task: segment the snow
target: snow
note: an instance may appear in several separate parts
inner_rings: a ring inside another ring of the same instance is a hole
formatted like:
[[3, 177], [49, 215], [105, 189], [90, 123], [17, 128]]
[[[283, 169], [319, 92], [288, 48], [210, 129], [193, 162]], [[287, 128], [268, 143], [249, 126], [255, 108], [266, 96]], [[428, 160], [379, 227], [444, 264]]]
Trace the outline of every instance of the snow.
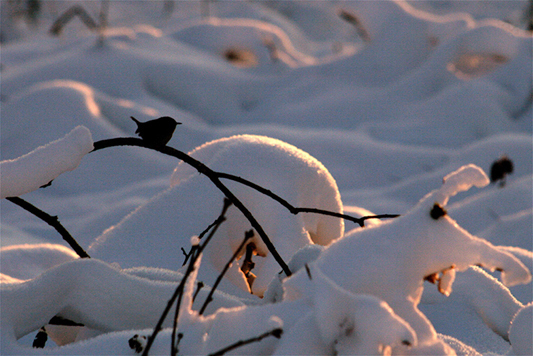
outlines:
[[525, 306], [517, 312], [512, 321], [509, 331], [509, 336], [513, 351], [517, 355], [529, 355], [533, 353], [533, 348], [532, 335], [530, 331], [532, 328], [532, 322], [533, 314], [532, 315], [533, 306], [531, 303]]
[[62, 173], [76, 169], [79, 165], [82, 158], [93, 149], [91, 134], [89, 130], [82, 126], [78, 126], [63, 138], [40, 147], [23, 156], [16, 159], [1, 161], [0, 166], [2, 173], [0, 184], [1, 188], [1, 198], [19, 196], [37, 189], [41, 186], [46, 185]]
[[[531, 355], [533, 168], [531, 72], [533, 36], [524, 30], [528, 0], [490, 2], [410, 1], [177, 2], [169, 13], [168, 2], [111, 2], [103, 41], [76, 19], [67, 24], [58, 38], [47, 34], [52, 22], [73, 2], [42, 2], [36, 23], [22, 19], [24, 2], [1, 1], [2, 92], [0, 98], [2, 121], [0, 184], [2, 197], [20, 196], [58, 219], [92, 258], [79, 258], [51, 227], [2, 198], [0, 231], [1, 354], [32, 355], [133, 354], [127, 340], [149, 336], [187, 267], [183, 251], [203, 242], [197, 236], [220, 215], [224, 195], [202, 174], [169, 156], [137, 147], [118, 147], [92, 152], [94, 141], [132, 135], [136, 128], [129, 115], [144, 121], [167, 115], [181, 122], [168, 145], [189, 154], [216, 171], [233, 174], [263, 186], [296, 207], [319, 208], [358, 217], [376, 214], [401, 214], [397, 219], [367, 219], [364, 227], [333, 217], [309, 213], [292, 214], [277, 202], [241, 183], [220, 179], [256, 217], [293, 274], [288, 279], [257, 234], [251, 239], [250, 256], [243, 250], [230, 267], [203, 315], [198, 313], [220, 271], [240, 244], [251, 225], [233, 205], [186, 282], [179, 314], [178, 332], [183, 333], [178, 354], [208, 354], [281, 327], [281, 338], [271, 336], [229, 352], [234, 354]], [[491, 164], [506, 155], [515, 165], [504, 186], [488, 183]], [[149, 354], [169, 354], [173, 309]], [[30, 348], [35, 334], [44, 325], [50, 338], [43, 350]], [[86, 325], [82, 327], [46, 324], [57, 315]], [[79, 1], [92, 17], [98, 18], [101, 2]], [[255, 279], [240, 270], [251, 257]], [[198, 280], [205, 284], [192, 303]]]
[[[191, 220], [206, 226], [218, 215], [222, 205], [222, 196], [205, 176], [201, 176], [191, 167], [180, 162], [171, 176], [171, 188], [138, 208], [120, 223], [105, 231], [90, 247], [88, 252], [92, 256], [108, 262], [117, 262], [123, 267], [144, 266], [172, 268], [181, 255], [180, 247], [185, 245], [191, 236], [200, 232], [196, 224], [190, 225]], [[242, 135], [216, 140], [205, 144], [190, 153], [192, 157], [202, 162], [214, 170], [232, 174], [249, 180], [274, 192], [296, 207], [312, 207], [342, 213], [342, 205], [335, 181], [324, 166], [308, 154], [287, 143], [262, 136]], [[288, 260], [300, 248], [312, 243], [325, 245], [342, 236], [345, 222], [337, 218], [313, 214], [290, 215], [279, 203], [248, 187], [228, 181], [228, 186], [264, 227], [266, 232], [284, 259]], [[236, 208], [232, 207], [227, 212], [227, 220], [219, 229], [218, 238], [206, 248], [203, 268], [200, 272], [200, 280], [213, 281], [243, 239], [244, 233], [249, 227], [249, 223]], [[255, 261], [254, 273], [256, 277], [252, 289], [254, 294], [262, 295], [273, 277], [279, 272], [279, 266], [257, 235], [251, 240], [257, 247], [256, 254], [262, 257]], [[241, 263], [234, 263], [227, 275], [227, 279], [249, 294], [249, 288], [240, 269]], [[144, 253], [149, 247], [155, 253], [148, 237], [153, 231], [157, 233], [162, 241], [168, 239], [155, 254]], [[171, 223], [159, 227], [154, 231], [150, 222], [164, 217]], [[277, 221], [280, 226], [268, 225], [268, 221]], [[222, 290], [228, 291], [223, 285]]]
[[[412, 209], [400, 217], [374, 227], [363, 229], [356, 229], [346, 234], [342, 239], [326, 248], [315, 263], [320, 270], [342, 287], [354, 293], [372, 294], [388, 302], [398, 315], [407, 321], [416, 332], [421, 345], [435, 343], [437, 339], [432, 325], [417, 308], [422, 295], [424, 279], [436, 273], [443, 273], [439, 278], [439, 291], [446, 295], [450, 294], [456, 271], [463, 271], [472, 265], [481, 265], [493, 270], [497, 268], [502, 271], [501, 277], [504, 284], [509, 285], [530, 283], [531, 279], [530, 271], [513, 255], [499, 249], [488, 242], [471, 235], [447, 215], [437, 217], [431, 214], [437, 205], [442, 210], [450, 197], [475, 185], [481, 187], [489, 183], [488, 179], [483, 171], [475, 165], [466, 165], [446, 176], [441, 188], [428, 194]], [[306, 293], [301, 281], [307, 279], [305, 271], [302, 270], [284, 283], [288, 299], [297, 299]]]

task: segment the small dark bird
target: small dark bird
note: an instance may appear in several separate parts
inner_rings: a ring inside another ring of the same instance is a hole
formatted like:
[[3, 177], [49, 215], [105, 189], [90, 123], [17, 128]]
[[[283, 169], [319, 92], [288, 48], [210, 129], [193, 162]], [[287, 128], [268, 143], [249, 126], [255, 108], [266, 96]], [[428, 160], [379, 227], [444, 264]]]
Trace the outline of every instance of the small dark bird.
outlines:
[[150, 144], [154, 146], [165, 146], [170, 140], [177, 125], [182, 123], [176, 122], [173, 118], [166, 116], [145, 122], [140, 122], [132, 116], [130, 117], [138, 126], [135, 132], [137, 134], [145, 141]]
[[496, 183], [494, 182], [500, 181], [500, 187], [503, 187], [505, 184], [505, 179], [507, 175], [512, 173], [514, 169], [513, 163], [507, 156], [503, 156], [494, 162], [491, 167], [490, 176], [491, 183]]

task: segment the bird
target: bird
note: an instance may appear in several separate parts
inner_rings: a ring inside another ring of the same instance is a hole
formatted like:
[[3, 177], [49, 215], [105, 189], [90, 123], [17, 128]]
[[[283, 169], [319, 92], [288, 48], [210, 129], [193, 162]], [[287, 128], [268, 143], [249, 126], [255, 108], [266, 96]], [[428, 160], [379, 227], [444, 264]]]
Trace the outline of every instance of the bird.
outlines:
[[182, 124], [179, 122], [177, 122], [172, 118], [168, 116], [164, 116], [156, 119], [145, 122], [140, 122], [135, 118], [132, 115], [131, 118], [138, 126], [135, 132], [137, 134], [145, 141], [151, 145], [156, 146], [165, 146], [171, 139], [175, 129], [177, 125]]

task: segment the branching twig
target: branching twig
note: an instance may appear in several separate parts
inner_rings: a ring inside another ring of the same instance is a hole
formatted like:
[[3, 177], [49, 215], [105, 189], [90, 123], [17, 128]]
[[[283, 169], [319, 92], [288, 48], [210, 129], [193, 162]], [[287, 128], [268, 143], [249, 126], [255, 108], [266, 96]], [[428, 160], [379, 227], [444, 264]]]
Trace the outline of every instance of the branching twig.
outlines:
[[87, 253], [76, 241], [64, 227], [60, 223], [57, 216], [52, 216], [41, 210], [36, 207], [35, 206], [19, 197], [7, 197], [6, 199], [26, 210], [52, 226], [73, 249], [79, 256], [81, 258], [88, 258], [90, 257]]
[[242, 242], [236, 250], [230, 259], [226, 264], [213, 285], [204, 303], [199, 311], [199, 315], [203, 314], [207, 306], [212, 300], [212, 296], [231, 264], [235, 260], [242, 249], [250, 239], [254, 237], [254, 233], [253, 230], [245, 232], [245, 236]]
[[197, 260], [213, 236], [219, 226], [225, 219], [223, 218], [226, 211], [231, 204], [225, 198], [223, 209], [218, 219], [217, 217], [218, 224], [215, 225], [205, 240], [202, 245], [193, 245], [190, 254], [189, 252], [190, 259], [188, 267], [174, 293], [167, 303], [167, 305], [153, 331], [151, 336], [148, 338], [146, 346], [143, 351], [143, 356], [147, 356], [150, 349], [157, 335], [162, 330], [162, 325], [168, 314], [172, 306], [176, 301], [178, 299], [172, 334], [171, 349], [171, 354], [177, 353], [175, 341], [176, 335], [179, 312], [183, 291], [188, 278], [193, 271]]
[[216, 172], [217, 176], [224, 179], [232, 180], [250, 187], [280, 203], [283, 206], [291, 213], [295, 215], [299, 213], [313, 213], [331, 216], [340, 218], [351, 221], [358, 224], [362, 227], [364, 227], [364, 221], [370, 219], [394, 218], [400, 216], [397, 214], [387, 214], [364, 216], [359, 218], [348, 215], [330, 211], [315, 208], [295, 207], [285, 200], [271, 191], [241, 177], [226, 173]]
[[[191, 250], [187, 256], [189, 257], [192, 256], [187, 272], [196, 262], [196, 260], [200, 255], [216, 232], [218, 228], [225, 220], [225, 215], [230, 205], [231, 207], [231, 202], [225, 198], [223, 203], [223, 207], [221, 212], [217, 219], [206, 229], [202, 232], [198, 238], [200, 240], [207, 231], [211, 230], [209, 234], [202, 245], [198, 246], [198, 245], [191, 247]], [[182, 293], [178, 297], [173, 323], [173, 327], [171, 339], [171, 356], [176, 356], [178, 351], [175, 340], [177, 331], [180, 307], [181, 305]], [[191, 274], [194, 268], [194, 267], [190, 270]], [[193, 302], [195, 297], [193, 296]], [[186, 272], [187, 277], [188, 279], [188, 275]]]
[[292, 274], [287, 265], [277, 251], [262, 227], [252, 214], [244, 205], [220, 180], [216, 173], [207, 166], [186, 154], [169, 146], [155, 147], [146, 142], [141, 139], [133, 138], [113, 138], [94, 142], [94, 151], [109, 147], [120, 146], [134, 146], [143, 147], [155, 150], [161, 153], [175, 157], [194, 167], [198, 172], [208, 177], [213, 183], [241, 212], [247, 219], [258, 234], [274, 258], [288, 277]]
[[269, 336], [273, 336], [279, 339], [284, 331], [280, 328], [276, 328], [259, 336], [244, 340], [241, 340], [227, 347], [215, 352], [208, 355], [209, 356], [217, 356], [224, 355], [225, 353], [235, 349], [254, 342], [258, 342], [265, 338]]
[[286, 201], [269, 190], [240, 177], [225, 173], [215, 172], [205, 165], [188, 155], [180, 151], [168, 146], [158, 147], [153, 146], [140, 139], [134, 138], [115, 138], [113, 139], [102, 140], [94, 143], [94, 151], [109, 147], [120, 146], [125, 145], [143, 147], [155, 150], [161, 153], [175, 157], [194, 167], [200, 173], [206, 175], [243, 214], [251, 224], [253, 229], [256, 231], [270, 252], [281, 267], [287, 276], [291, 275], [290, 270], [277, 251], [261, 226], [247, 208], [240, 201], [220, 180], [221, 178], [234, 180], [255, 189], [277, 201], [289, 210], [292, 214], [305, 213], [318, 213], [345, 219], [357, 223], [361, 226], [364, 226], [364, 221], [370, 219], [394, 218], [400, 216], [397, 214], [385, 214], [366, 216], [358, 218], [344, 214], [313, 208], [298, 207], [294, 207]]
[[67, 10], [55, 21], [50, 30], [50, 33], [54, 35], [59, 35], [67, 23], [74, 17], [78, 16], [82, 22], [86, 25], [89, 30], [94, 31], [98, 30], [98, 26], [91, 16], [87, 13], [83, 7], [79, 5], [74, 5]]
[[[183, 277], [167, 304], [151, 335], [148, 337], [146, 346], [143, 351], [142, 356], [148, 356], [149, 351], [157, 335], [162, 329], [162, 325], [167, 316], [170, 311], [176, 300], [183, 292], [184, 287], [189, 275], [193, 272], [195, 263], [198, 256], [198, 246], [193, 246], [191, 253], [192, 256], [186, 272]], [[172, 343], [172, 348], [174, 347], [174, 343]]]
[[93, 19], [81, 5], [75, 5], [66, 10], [53, 24], [49, 31], [52, 35], [59, 36], [66, 24], [77, 16], [90, 31], [94, 31], [98, 33], [98, 44], [103, 46], [104, 40], [104, 32], [107, 27], [107, 20], [109, 8], [109, 0], [101, 0], [101, 6], [98, 18], [98, 23]]
[[357, 33], [365, 43], [369, 43], [371, 39], [370, 35], [362, 23], [356, 15], [343, 9], [341, 9], [338, 14], [340, 18], [346, 21], [352, 25], [355, 29]]
[[[214, 229], [210, 234], [211, 237], [216, 231], [221, 223], [225, 221], [225, 215], [227, 211], [227, 209], [232, 205], [231, 201], [226, 198], [225, 197], [223, 208], [221, 213], [217, 219], [212, 223], [198, 236], [198, 240], [201, 240], [205, 234], [214, 228]], [[191, 252], [187, 253], [186, 253], [184, 249], [182, 247], [182, 252], [184, 253], [185, 257], [185, 262], [184, 260], [182, 267], [186, 264]]]

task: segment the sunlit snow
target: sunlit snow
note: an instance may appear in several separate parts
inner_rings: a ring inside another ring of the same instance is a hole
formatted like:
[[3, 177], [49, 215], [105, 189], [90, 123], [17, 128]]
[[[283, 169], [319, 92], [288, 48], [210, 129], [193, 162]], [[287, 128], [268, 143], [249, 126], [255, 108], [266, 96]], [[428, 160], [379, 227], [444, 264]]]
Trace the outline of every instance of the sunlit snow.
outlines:
[[[171, 355], [171, 340], [179, 335], [178, 355], [210, 355], [242, 341], [264, 336], [261, 340], [238, 347], [227, 354], [314, 355], [532, 355], [533, 194], [532, 91], [533, 36], [527, 30], [528, 0], [479, 2], [437, 1], [137, 1], [1, 1], [1, 139], [0, 188], [2, 198], [19, 196], [59, 220], [92, 258], [80, 258], [53, 228], [6, 199], [1, 200], [0, 279], [0, 351], [1, 355], [133, 355], [142, 351], [176, 287], [187, 275], [178, 312], [173, 304], [148, 354]], [[125, 146], [92, 151], [99, 140], [134, 136], [135, 127], [130, 115], [143, 122], [167, 115], [181, 123], [168, 145], [189, 155], [212, 169], [256, 183], [295, 207], [320, 209], [358, 217], [389, 213], [389, 218], [364, 220], [364, 226], [333, 216], [310, 213], [293, 214], [278, 201], [236, 181], [220, 179], [255, 217], [292, 273], [289, 278], [257, 232], [232, 262], [202, 314], [215, 281], [252, 227], [236, 206], [229, 206], [223, 221], [189, 274], [186, 254], [202, 245], [201, 232], [221, 214], [224, 196], [207, 177], [183, 162], [149, 149]], [[66, 24], [58, 37], [48, 33], [55, 19], [76, 2], [99, 24], [107, 4], [107, 28], [92, 32], [77, 17]], [[492, 163], [506, 156], [514, 166], [500, 181], [489, 181]], [[31, 346], [42, 326], [48, 335], [43, 349]], [[58, 317], [73, 321], [77, 326], [50, 325]], [[177, 330], [171, 329], [178, 314]]]

